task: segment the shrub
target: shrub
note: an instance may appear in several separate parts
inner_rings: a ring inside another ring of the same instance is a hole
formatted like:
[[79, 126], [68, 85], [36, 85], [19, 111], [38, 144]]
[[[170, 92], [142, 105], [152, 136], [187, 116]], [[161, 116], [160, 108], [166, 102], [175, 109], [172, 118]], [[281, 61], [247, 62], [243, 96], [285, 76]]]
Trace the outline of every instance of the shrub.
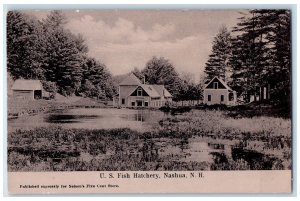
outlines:
[[49, 92], [49, 97], [50, 99], [54, 99], [58, 90], [58, 88], [55, 82], [47, 81], [42, 81], [43, 89], [48, 92]]

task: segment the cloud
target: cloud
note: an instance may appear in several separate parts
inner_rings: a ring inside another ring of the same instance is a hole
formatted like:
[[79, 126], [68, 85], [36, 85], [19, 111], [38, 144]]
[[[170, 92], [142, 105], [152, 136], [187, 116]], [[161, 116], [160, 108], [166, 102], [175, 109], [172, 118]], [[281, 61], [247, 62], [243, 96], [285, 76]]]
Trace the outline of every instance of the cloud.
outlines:
[[81, 33], [85, 38], [89, 47], [89, 55], [104, 62], [113, 74], [124, 74], [136, 67], [143, 69], [146, 63], [153, 56], [162, 56], [170, 60], [178, 72], [185, 71], [193, 73], [197, 79], [203, 70], [203, 61], [205, 62], [210, 50], [210, 42], [205, 35], [197, 34], [181, 38], [176, 38], [176, 28], [174, 24], [165, 24], [165, 25], [154, 23], [147, 29], [137, 26], [131, 21], [121, 18], [119, 18], [111, 24], [106, 23], [101, 20], [95, 20], [91, 15], [86, 15], [79, 19], [70, 21], [67, 26], [73, 33]]
[[112, 26], [109, 25], [104, 22], [105, 21], [99, 20], [96, 21], [93, 17], [89, 15], [84, 15], [81, 19], [75, 20], [70, 21], [66, 27], [76, 33], [82, 33], [84, 30], [84, 34], [87, 35], [87, 40], [92, 43], [96, 40], [103, 43], [124, 43], [129, 44], [148, 41], [158, 41], [166, 37], [171, 34], [175, 31], [175, 25], [168, 25], [154, 24], [150, 30], [145, 30], [140, 27], [135, 26], [133, 22], [122, 18], [118, 18]]
[[202, 47], [202, 46], [206, 41], [199, 35], [184, 38], [173, 42], [147, 42], [131, 44], [132, 45], [124, 44], [115, 44], [111, 43], [104, 46], [99, 46], [91, 51], [91, 56], [101, 59], [105, 63], [110, 67], [112, 73], [116, 74], [120, 74], [128, 72], [135, 67], [142, 69], [145, 65], [148, 60], [153, 56], [164, 57], [170, 60], [170, 61], [175, 67], [178, 72], [186, 71], [194, 74], [197, 78], [203, 70], [203, 61], [207, 61], [206, 55], [209, 55], [210, 48], [206, 45]]

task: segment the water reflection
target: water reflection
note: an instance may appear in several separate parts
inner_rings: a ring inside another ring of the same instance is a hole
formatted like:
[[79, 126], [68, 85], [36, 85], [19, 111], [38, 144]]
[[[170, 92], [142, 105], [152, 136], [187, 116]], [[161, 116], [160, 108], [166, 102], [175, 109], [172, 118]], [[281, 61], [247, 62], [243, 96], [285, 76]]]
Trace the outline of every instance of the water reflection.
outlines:
[[130, 121], [142, 122], [146, 122], [150, 120], [150, 116], [152, 113], [152, 115], [156, 113], [157, 112], [162, 113], [158, 111], [141, 110], [135, 110], [135, 112], [133, 113], [129, 112], [131, 113], [126, 113], [120, 114], [120, 116], [123, 120]]
[[83, 121], [81, 120], [90, 119], [94, 119], [99, 118], [99, 115], [81, 115], [63, 114], [52, 114], [48, 116], [45, 116], [45, 122], [52, 123], [78, 123]]
[[130, 128], [134, 130], [143, 131], [147, 131], [158, 124], [157, 119], [163, 118], [164, 116], [169, 115], [160, 111], [146, 110], [121, 109], [107, 108], [77, 108], [74, 109], [59, 111], [47, 114], [40, 114], [33, 116], [26, 116], [15, 119], [8, 120], [8, 127], [9, 131], [13, 131], [17, 129], [30, 129], [43, 126], [47, 126], [53, 124], [61, 124], [61, 126], [68, 128], [78, 128], [99, 129], [122, 128]]
[[135, 122], [136, 121], [144, 122], [147, 116], [146, 115], [144, 111], [142, 110], [138, 110], [136, 114], [134, 114], [135, 118]]

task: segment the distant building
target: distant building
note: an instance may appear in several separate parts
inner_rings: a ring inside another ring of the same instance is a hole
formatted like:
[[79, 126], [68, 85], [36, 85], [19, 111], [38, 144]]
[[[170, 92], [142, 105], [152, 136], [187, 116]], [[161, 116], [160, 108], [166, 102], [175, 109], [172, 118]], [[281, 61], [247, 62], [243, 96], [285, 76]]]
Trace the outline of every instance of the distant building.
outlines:
[[30, 100], [43, 98], [42, 97], [43, 90], [42, 83], [38, 80], [25, 80], [19, 79], [15, 81], [12, 87], [13, 95], [14, 98], [26, 99]]
[[204, 88], [203, 99], [203, 103], [209, 105], [216, 104], [235, 105], [236, 103], [237, 95], [236, 97], [236, 92], [231, 89], [224, 81], [216, 77], [215, 77], [207, 83]]
[[248, 93], [246, 92], [242, 93], [241, 96], [241, 100], [244, 102], [251, 102], [258, 101], [269, 100], [270, 98], [270, 86], [271, 85], [267, 84], [255, 88], [255, 90], [248, 91]]
[[160, 107], [166, 105], [166, 103], [172, 101], [172, 96], [164, 86], [165, 85], [152, 85], [144, 84], [133, 74], [131, 74], [125, 78], [119, 85], [119, 90], [118, 105], [122, 107]]

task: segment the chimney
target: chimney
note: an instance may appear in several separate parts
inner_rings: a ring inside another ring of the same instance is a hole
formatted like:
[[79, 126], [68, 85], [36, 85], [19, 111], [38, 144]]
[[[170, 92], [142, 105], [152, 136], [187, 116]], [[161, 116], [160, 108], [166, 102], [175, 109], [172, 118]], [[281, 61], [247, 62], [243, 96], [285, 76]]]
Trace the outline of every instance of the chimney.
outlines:
[[143, 84], [145, 84], [145, 76], [143, 76]]

